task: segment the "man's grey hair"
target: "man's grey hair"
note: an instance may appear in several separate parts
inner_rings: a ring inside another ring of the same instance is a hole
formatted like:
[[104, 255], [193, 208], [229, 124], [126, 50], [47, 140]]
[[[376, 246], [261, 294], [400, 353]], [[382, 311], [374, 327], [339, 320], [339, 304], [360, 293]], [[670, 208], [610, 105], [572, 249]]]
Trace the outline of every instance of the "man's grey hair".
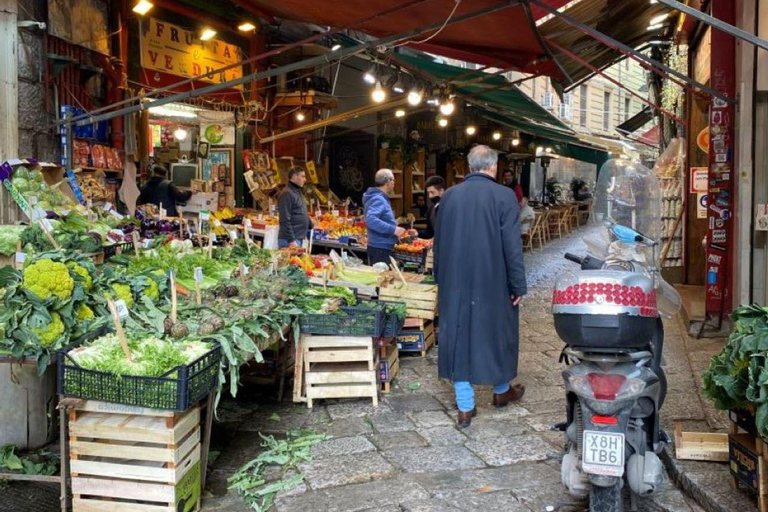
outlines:
[[380, 169], [375, 175], [375, 187], [381, 187], [385, 185], [389, 182], [394, 180], [394, 174], [392, 170], [388, 169]]
[[498, 161], [498, 152], [485, 145], [477, 145], [470, 150], [468, 157], [468, 161], [470, 172], [481, 172], [490, 170]]

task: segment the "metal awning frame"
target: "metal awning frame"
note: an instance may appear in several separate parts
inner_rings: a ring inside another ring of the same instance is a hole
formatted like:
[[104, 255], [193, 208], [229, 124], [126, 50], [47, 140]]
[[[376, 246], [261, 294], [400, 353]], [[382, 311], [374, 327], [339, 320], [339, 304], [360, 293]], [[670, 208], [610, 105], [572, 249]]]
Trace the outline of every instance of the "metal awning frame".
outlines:
[[[563, 20], [570, 25], [577, 28], [586, 34], [626, 55], [631, 56], [636, 60], [643, 61], [644, 66], [650, 70], [667, 78], [671, 75], [686, 83], [686, 88], [690, 87], [697, 89], [706, 93], [713, 97], [717, 98], [732, 104], [735, 103], [735, 99], [724, 96], [710, 87], [703, 84], [664, 64], [653, 59], [609, 36], [587, 25], [564, 13], [552, 8], [541, 0], [528, 0], [553, 15]], [[668, 75], [661, 74], [661, 71], [665, 71]]]

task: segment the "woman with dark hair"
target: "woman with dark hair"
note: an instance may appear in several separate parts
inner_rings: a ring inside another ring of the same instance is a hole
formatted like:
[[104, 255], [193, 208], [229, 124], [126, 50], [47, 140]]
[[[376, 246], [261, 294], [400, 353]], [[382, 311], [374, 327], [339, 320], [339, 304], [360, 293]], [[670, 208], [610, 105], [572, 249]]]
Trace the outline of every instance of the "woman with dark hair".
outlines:
[[151, 170], [151, 177], [141, 189], [140, 195], [137, 204], [152, 204], [164, 208], [168, 217], [175, 217], [178, 215], [176, 204], [187, 202], [193, 195], [193, 191], [184, 191], [179, 188], [168, 179], [168, 169], [156, 163]]

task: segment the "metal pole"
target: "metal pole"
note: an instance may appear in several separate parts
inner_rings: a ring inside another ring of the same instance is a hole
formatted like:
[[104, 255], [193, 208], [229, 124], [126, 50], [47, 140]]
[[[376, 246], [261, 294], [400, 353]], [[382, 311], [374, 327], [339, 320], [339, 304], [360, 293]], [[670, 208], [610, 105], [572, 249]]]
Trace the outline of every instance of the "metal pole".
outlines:
[[768, 41], [762, 39], [741, 29], [722, 21], [721, 20], [684, 4], [675, 0], [658, 0], [659, 2], [684, 13], [701, 21], [708, 25], [727, 33], [735, 37], [750, 43], [763, 49], [768, 50]]
[[317, 66], [342, 59], [347, 57], [378, 46], [385, 46], [394, 44], [442, 27], [464, 22], [471, 19], [491, 14], [519, 4], [518, 0], [510, 0], [505, 2], [480, 9], [454, 18], [446, 23], [442, 21], [394, 35], [374, 40], [352, 47], [333, 52], [333, 56], [322, 55], [276, 68], [269, 69], [226, 82], [210, 85], [196, 90], [156, 99], [145, 105], [134, 105], [119, 110], [96, 116], [81, 116], [76, 124], [84, 125], [110, 119], [118, 115], [124, 115], [140, 111], [147, 108], [185, 100], [189, 98], [205, 95], [252, 81], [262, 80], [293, 71]]
[[682, 125], [683, 121], [673, 114], [662, 108], [623, 85], [621, 82], [609, 76], [601, 71], [593, 65], [566, 49], [555, 43], [549, 40], [549, 44], [555, 48], [560, 52], [564, 54], [580, 64], [588, 68], [595, 73], [601, 76], [621, 89], [636, 97], [651, 107], [677, 123]]
[[530, 7], [529, 0], [523, 0], [523, 6], [531, 28], [536, 36], [539, 42], [554, 62], [565, 78], [572, 84], [575, 82], [564, 67], [558, 60], [553, 53], [542, 36], [533, 17]]
[[[345, 28], [336, 28], [303, 39], [268, 51], [231, 65], [214, 70], [211, 73], [215, 74], [247, 64], [253, 63], [273, 56], [294, 48], [317, 41], [323, 38], [332, 36], [340, 32]], [[172, 91], [183, 85], [187, 85], [205, 79], [210, 73], [201, 75], [180, 81], [160, 88], [154, 89], [142, 97], [133, 97], [93, 110], [87, 114], [74, 118], [72, 122], [77, 122], [94, 114], [111, 110], [116, 107], [135, 102], [141, 99], [149, 98], [164, 92]], [[380, 12], [358, 21], [346, 28], [352, 28], [375, 20], [379, 18], [430, 0], [413, 0], [407, 3]], [[55, 126], [63, 124], [59, 121]]]
[[612, 38], [597, 30], [582, 23], [574, 18], [555, 9], [540, 0], [529, 0], [549, 13], [562, 19], [571, 25], [601, 42], [624, 53], [631, 54], [657, 69], [663, 70], [688, 84], [705, 92], [714, 97], [729, 103], [735, 103], [735, 100], [722, 95], [715, 90], [655, 60], [640, 53], [617, 40]]
[[67, 162], [66, 169], [70, 170], [74, 170], [74, 150], [73, 146], [74, 134], [72, 120], [72, 111], [67, 111], [65, 115], [66, 123], [66, 160]]

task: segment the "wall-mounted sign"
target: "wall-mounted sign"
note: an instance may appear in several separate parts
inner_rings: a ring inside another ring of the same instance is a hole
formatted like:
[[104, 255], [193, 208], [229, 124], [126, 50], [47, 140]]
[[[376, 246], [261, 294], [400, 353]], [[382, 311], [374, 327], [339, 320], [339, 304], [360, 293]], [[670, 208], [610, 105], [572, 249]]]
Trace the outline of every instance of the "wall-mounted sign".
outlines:
[[710, 129], [707, 125], [698, 135], [696, 139], [697, 145], [698, 147], [703, 153], [707, 154], [709, 153], [710, 139]]
[[240, 47], [214, 39], [207, 41], [201, 41], [197, 33], [151, 17], [141, 21], [141, 66], [147, 69], [189, 78], [211, 73], [202, 80], [211, 83], [223, 83], [243, 76], [242, 66], [237, 66], [222, 72], [213, 71], [240, 62], [242, 58]]
[[690, 187], [689, 191], [691, 194], [696, 193], [704, 193], [708, 192], [709, 188], [708, 178], [709, 170], [707, 167], [692, 167], [690, 177]]
[[708, 195], [705, 191], [705, 193], [697, 193], [697, 219], [707, 219], [707, 211]]

